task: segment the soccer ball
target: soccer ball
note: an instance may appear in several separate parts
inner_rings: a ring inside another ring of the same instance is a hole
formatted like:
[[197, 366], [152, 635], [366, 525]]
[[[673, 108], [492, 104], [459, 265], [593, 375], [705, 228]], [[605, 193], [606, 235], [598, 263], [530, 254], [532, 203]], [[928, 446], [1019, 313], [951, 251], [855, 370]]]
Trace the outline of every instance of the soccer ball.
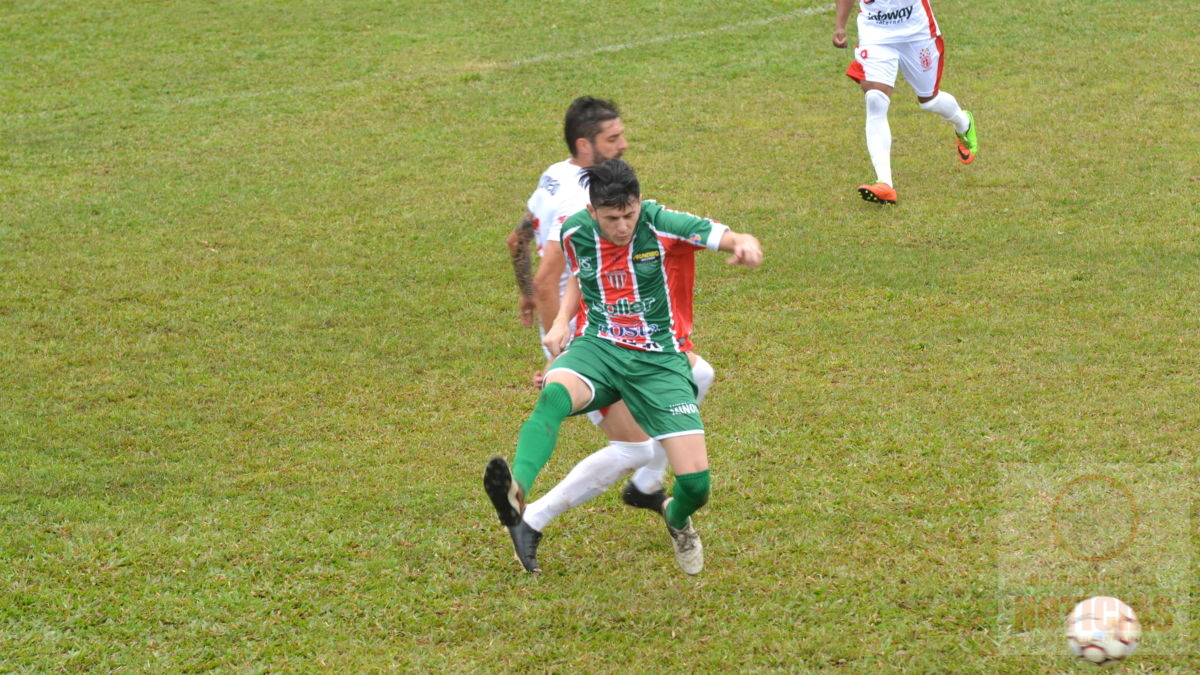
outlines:
[[1112, 597], [1098, 596], [1083, 601], [1076, 605], [1067, 620], [1067, 640], [1070, 651], [1079, 659], [1099, 665], [1124, 660], [1135, 650], [1141, 634], [1140, 625], [1132, 609], [1122, 601]]

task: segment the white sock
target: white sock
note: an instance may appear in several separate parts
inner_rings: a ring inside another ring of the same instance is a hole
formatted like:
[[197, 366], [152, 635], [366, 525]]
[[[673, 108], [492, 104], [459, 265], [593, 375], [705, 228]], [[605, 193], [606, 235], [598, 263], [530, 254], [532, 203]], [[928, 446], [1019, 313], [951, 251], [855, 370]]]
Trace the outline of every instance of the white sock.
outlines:
[[651, 462], [653, 454], [652, 441], [636, 442], [611, 441], [609, 445], [593, 453], [574, 466], [567, 476], [542, 497], [527, 506], [523, 518], [529, 526], [540, 532], [557, 516], [599, 495], [636, 469]]
[[666, 475], [668, 464], [668, 458], [664, 448], [658, 440], [652, 440], [652, 457], [647, 463], [636, 471], [631, 480], [636, 489], [645, 494], [650, 494], [662, 489]]
[[696, 355], [696, 361], [692, 368], [693, 378], [697, 385], [697, 404], [701, 403], [709, 390], [715, 378], [715, 370], [707, 361], [698, 355]]
[[[631, 479], [635, 487], [644, 494], [649, 494], [662, 489], [666, 475], [668, 463], [668, 459], [664, 449], [659, 441], [653, 440], [653, 456], [647, 464], [636, 471]], [[692, 368], [693, 377], [697, 385], [697, 402], [701, 403], [709, 390], [715, 378], [715, 369], [704, 359], [696, 354], [696, 361]]]
[[953, 124], [956, 132], [960, 134], [966, 132], [969, 127], [969, 119], [956, 100], [952, 95], [944, 91], [940, 91], [933, 99], [919, 104], [922, 109], [936, 114]]
[[887, 116], [890, 103], [890, 97], [877, 89], [870, 89], [865, 93], [866, 113], [866, 122], [865, 127], [868, 152], [876, 173], [878, 182], [893, 185], [890, 158], [890, 152], [892, 137]]

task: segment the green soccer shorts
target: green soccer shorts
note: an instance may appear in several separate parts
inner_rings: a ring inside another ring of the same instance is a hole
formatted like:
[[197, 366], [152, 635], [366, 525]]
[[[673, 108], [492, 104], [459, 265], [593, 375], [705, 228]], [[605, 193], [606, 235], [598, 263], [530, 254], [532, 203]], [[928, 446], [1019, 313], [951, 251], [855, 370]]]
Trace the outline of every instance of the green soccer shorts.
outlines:
[[598, 410], [623, 399], [638, 424], [654, 439], [704, 432], [696, 399], [696, 389], [687, 355], [679, 352], [652, 352], [623, 348], [605, 340], [582, 335], [572, 341], [567, 349], [551, 365], [548, 372], [566, 370], [582, 378], [592, 390], [592, 399], [578, 414]]

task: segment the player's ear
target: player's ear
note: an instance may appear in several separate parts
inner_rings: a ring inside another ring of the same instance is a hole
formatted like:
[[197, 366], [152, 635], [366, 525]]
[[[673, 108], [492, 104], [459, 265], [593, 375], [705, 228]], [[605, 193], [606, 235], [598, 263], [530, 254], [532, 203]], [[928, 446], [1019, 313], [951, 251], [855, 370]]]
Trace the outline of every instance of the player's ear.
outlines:
[[598, 217], [597, 212], [594, 206], [589, 202], [586, 207], [592, 219], [598, 221]]

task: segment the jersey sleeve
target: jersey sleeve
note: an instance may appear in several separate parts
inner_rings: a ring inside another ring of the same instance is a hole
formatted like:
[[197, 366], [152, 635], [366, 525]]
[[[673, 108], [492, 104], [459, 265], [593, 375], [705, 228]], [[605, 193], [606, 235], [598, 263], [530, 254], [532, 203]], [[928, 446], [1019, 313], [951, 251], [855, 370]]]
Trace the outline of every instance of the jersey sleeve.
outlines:
[[707, 248], [714, 251], [719, 250], [720, 243], [724, 235], [729, 229], [726, 225], [708, 218], [703, 218], [689, 213], [672, 210], [652, 202], [648, 202], [643, 205], [643, 210], [648, 212], [653, 227], [659, 231], [686, 241], [696, 248]]
[[580, 271], [577, 253], [571, 235], [581, 227], [581, 223], [572, 218], [568, 218], [563, 222], [559, 222], [555, 228], [555, 242], [562, 248], [566, 265], [566, 271], [573, 276], [578, 276]]

